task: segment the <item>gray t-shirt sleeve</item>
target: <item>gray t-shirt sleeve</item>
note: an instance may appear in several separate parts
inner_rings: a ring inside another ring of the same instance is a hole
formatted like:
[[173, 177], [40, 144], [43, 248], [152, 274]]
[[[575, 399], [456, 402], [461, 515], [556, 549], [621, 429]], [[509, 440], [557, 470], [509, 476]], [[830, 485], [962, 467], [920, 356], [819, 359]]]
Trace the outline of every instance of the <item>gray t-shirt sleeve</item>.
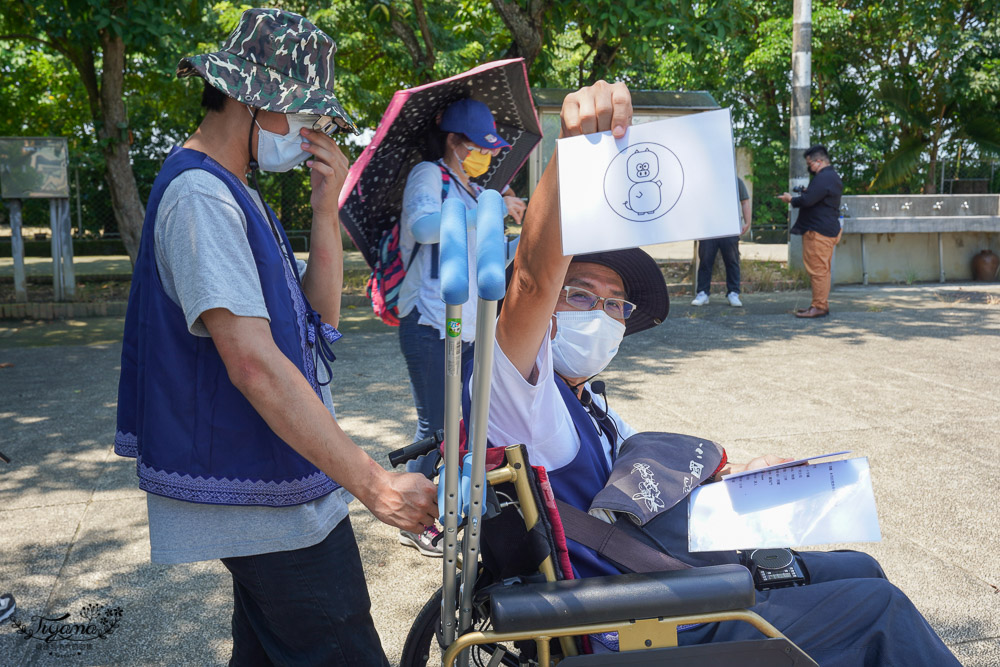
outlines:
[[738, 188], [739, 196], [740, 201], [744, 201], [750, 199], [749, 193], [744, 182], [741, 178], [737, 177]]
[[200, 318], [201, 314], [212, 308], [225, 308], [235, 315], [269, 319], [251, 249], [246, 234], [246, 220], [228, 187], [216, 177], [202, 170], [190, 170], [179, 175], [167, 188], [158, 208], [154, 238], [157, 267], [165, 292], [183, 311], [189, 331], [194, 335], [209, 336], [208, 332]]

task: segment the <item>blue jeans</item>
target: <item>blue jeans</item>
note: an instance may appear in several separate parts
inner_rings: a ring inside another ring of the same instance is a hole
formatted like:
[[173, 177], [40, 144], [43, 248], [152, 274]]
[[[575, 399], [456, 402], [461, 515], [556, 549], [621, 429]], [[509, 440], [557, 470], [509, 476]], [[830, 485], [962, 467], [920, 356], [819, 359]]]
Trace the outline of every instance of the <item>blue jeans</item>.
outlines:
[[717, 253], [721, 252], [726, 271], [727, 294], [733, 292], [740, 293], [740, 283], [739, 236], [702, 240], [698, 242], [699, 252], [699, 268], [697, 274], [697, 292], [710, 293], [712, 271]]
[[[418, 420], [414, 441], [427, 437], [443, 427], [444, 419], [444, 386], [445, 374], [444, 350], [445, 342], [434, 327], [418, 324], [420, 314], [415, 306], [409, 314], [400, 319], [399, 334], [400, 348], [405, 359]], [[462, 357], [463, 365], [472, 356], [472, 344], [462, 343]], [[408, 464], [407, 470], [412, 470]]]
[[309, 666], [317, 665], [389, 666], [370, 614], [370, 601], [357, 545], [349, 518], [345, 518], [317, 545], [297, 550], [242, 557], [221, 559], [233, 576], [234, 606], [232, 621], [233, 648], [230, 666], [296, 665]]

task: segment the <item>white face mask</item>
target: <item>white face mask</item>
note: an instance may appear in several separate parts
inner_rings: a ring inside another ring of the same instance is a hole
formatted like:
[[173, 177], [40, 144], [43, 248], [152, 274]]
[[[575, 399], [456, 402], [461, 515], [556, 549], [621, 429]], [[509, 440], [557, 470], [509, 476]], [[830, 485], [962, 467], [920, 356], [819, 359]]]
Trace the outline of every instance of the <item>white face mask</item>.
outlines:
[[557, 326], [555, 338], [551, 341], [554, 369], [560, 375], [567, 378], [592, 377], [603, 371], [616, 355], [626, 329], [625, 325], [606, 314], [602, 309], [589, 311], [559, 311], [554, 314]]
[[280, 135], [263, 129], [258, 122], [258, 131], [257, 159], [260, 170], [267, 172], [287, 172], [309, 158], [310, 154], [302, 150], [300, 146], [303, 142], [308, 143], [300, 134], [301, 128], [312, 128], [318, 116], [310, 114], [287, 114], [286, 118], [290, 129], [286, 135]]

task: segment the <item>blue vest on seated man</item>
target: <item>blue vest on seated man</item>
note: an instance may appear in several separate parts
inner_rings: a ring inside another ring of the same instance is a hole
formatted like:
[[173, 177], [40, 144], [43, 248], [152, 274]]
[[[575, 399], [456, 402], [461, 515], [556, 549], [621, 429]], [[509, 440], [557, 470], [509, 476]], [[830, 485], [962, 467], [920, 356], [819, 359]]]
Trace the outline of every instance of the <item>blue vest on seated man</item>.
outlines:
[[[332, 326], [323, 323], [303, 295], [287, 236], [277, 227], [288, 256], [279, 250], [271, 226], [236, 176], [201, 152], [176, 147], [168, 157], [154, 184], [147, 208], [126, 316], [119, 387], [115, 453], [136, 458], [140, 487], [148, 492], [185, 501], [210, 504], [284, 506], [301, 504], [328, 494], [339, 486], [279, 438], [232, 382], [211, 338], [190, 334], [183, 311], [164, 291], [157, 270], [154, 248], [154, 229], [158, 205], [170, 181], [188, 169], [203, 169], [224, 181], [247, 219], [247, 237], [255, 261], [275, 343], [308, 380], [319, 397], [322, 383], [329, 383], [330, 344], [341, 336]], [[325, 370], [318, 376], [313, 350], [316, 345]]]
[[[580, 450], [571, 463], [547, 474], [556, 497], [585, 512], [589, 511], [595, 498], [606, 486], [611, 476], [600, 435], [590, 415], [570, 387], [558, 377], [553, 376], [581, 441]], [[656, 525], [655, 538], [632, 527], [629, 519], [619, 515], [618, 519], [632, 536], [690, 565], [697, 566], [740, 562], [735, 552], [718, 552], [692, 553], [688, 551], [687, 497], [674, 506], [661, 512], [653, 521]], [[578, 576], [587, 577], [621, 573], [618, 569], [595, 551], [572, 540], [567, 540], [571, 560]]]
[[[611, 474], [600, 433], [591, 416], [570, 387], [554, 373], [552, 380], [557, 386], [581, 442], [580, 450], [570, 463], [556, 470], [547, 471], [549, 481], [556, 498], [584, 512], [588, 512], [595, 498], [607, 485]], [[655, 548], [693, 566], [699, 566], [740, 562], [736, 552], [716, 552], [692, 553], [688, 551], [688, 539], [687, 498], [653, 518], [656, 525], [655, 537], [629, 527], [628, 533]], [[571, 539], [567, 539], [567, 545], [576, 578], [620, 574], [621, 570], [596, 551]], [[473, 363], [467, 363], [464, 374], [463, 413], [467, 421], [471, 410], [470, 393], [469, 389]], [[630, 523], [627, 518], [619, 518], [621, 522]], [[529, 450], [529, 463], [531, 443], [526, 443]]]

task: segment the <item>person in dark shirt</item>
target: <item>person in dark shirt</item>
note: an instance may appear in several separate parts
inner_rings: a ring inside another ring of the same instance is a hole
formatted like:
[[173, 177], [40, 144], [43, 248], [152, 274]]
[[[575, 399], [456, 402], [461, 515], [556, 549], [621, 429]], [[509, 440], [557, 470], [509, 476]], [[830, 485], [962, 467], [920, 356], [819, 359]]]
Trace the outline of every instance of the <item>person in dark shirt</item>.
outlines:
[[812, 301], [809, 308], [797, 310], [795, 316], [805, 318], [823, 317], [829, 314], [828, 300], [831, 282], [831, 265], [834, 248], [841, 238], [841, 225], [839, 219], [839, 210], [843, 188], [842, 180], [832, 167], [826, 148], [821, 145], [814, 145], [806, 150], [804, 154], [808, 169], [814, 175], [807, 188], [798, 197], [786, 192], [779, 196], [782, 201], [800, 209], [796, 223], [790, 231], [794, 234], [802, 234], [802, 254], [804, 266], [811, 279]]
[[746, 233], [751, 224], [751, 206], [750, 195], [742, 179], [737, 178], [742, 224], [739, 235], [728, 237], [700, 240], [697, 245], [699, 264], [697, 275], [697, 284], [696, 295], [691, 304], [696, 307], [708, 304], [713, 266], [717, 254], [721, 253], [726, 270], [727, 300], [731, 307], [739, 307], [743, 305], [740, 299], [740, 265], [739, 242], [741, 236]]

